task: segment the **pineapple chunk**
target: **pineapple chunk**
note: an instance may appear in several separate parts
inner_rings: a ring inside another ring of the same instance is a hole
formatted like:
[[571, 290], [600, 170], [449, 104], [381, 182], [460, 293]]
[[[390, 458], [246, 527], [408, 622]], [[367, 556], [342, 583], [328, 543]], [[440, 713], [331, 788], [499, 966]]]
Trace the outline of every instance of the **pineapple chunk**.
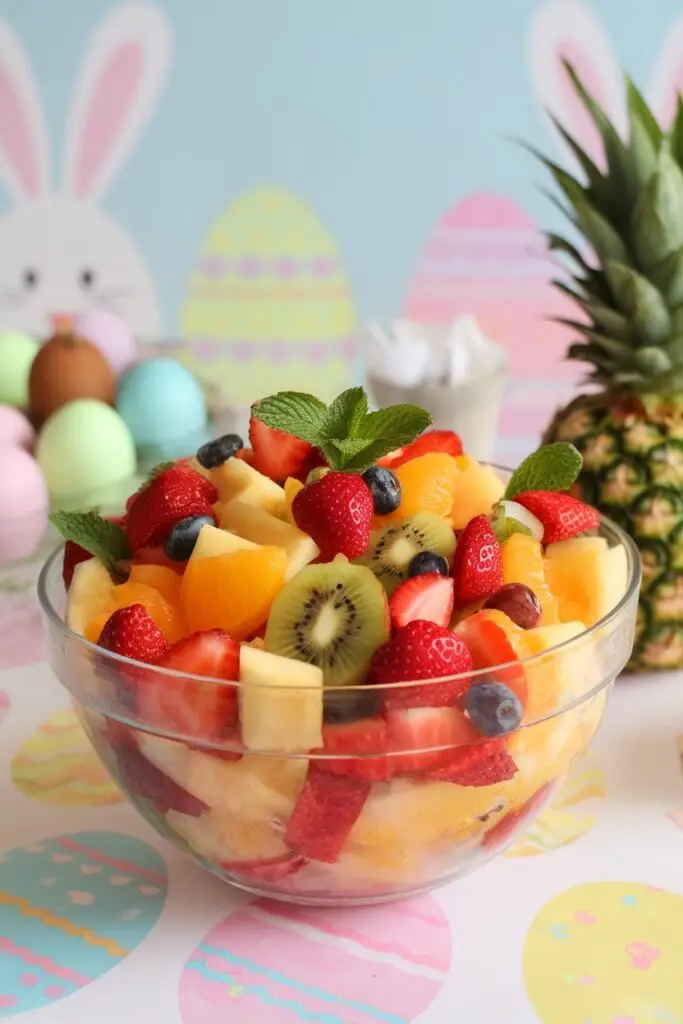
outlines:
[[320, 550], [311, 537], [298, 528], [261, 509], [255, 508], [236, 497], [225, 506], [221, 520], [221, 529], [232, 531], [240, 537], [262, 545], [274, 545], [282, 548], [287, 552], [288, 562], [285, 581], [289, 580], [320, 554]]
[[198, 818], [188, 816], [170, 809], [165, 816], [170, 828], [178, 834], [191, 849], [206, 860], [226, 864], [243, 861], [248, 862], [277, 859], [290, 853], [281, 836], [266, 820], [258, 821], [237, 819], [228, 814], [211, 811]]
[[489, 513], [493, 505], [503, 497], [505, 486], [491, 467], [473, 461], [455, 478], [453, 503], [451, 516], [454, 529], [463, 529], [473, 517]]
[[322, 745], [323, 685], [323, 673], [318, 667], [246, 646], [242, 646], [240, 662], [240, 714], [243, 742], [248, 749], [287, 753], [306, 752]]
[[212, 478], [217, 488], [220, 502], [226, 504], [237, 496], [244, 502], [255, 507], [263, 509], [275, 515], [283, 515], [285, 507], [285, 493], [283, 488], [244, 461], [236, 458], [232, 458], [213, 471]]
[[283, 513], [281, 513], [282, 518], [293, 525], [296, 525], [292, 512], [292, 506], [294, 499], [299, 492], [303, 489], [304, 485], [301, 481], [294, 477], [289, 477], [284, 481], [285, 503]]
[[552, 594], [545, 577], [542, 544], [531, 537], [520, 533], [513, 533], [501, 546], [503, 577], [504, 584], [521, 583], [531, 588], [539, 600], [542, 610], [542, 625], [551, 625], [560, 621], [558, 603]]
[[66, 613], [66, 625], [74, 632], [83, 636], [89, 623], [100, 616], [113, 612], [116, 606], [115, 586], [105, 565], [96, 557], [77, 564], [68, 594]]
[[546, 550], [545, 568], [547, 580], [554, 596], [558, 599], [562, 621], [579, 620], [591, 627], [607, 614], [619, 601], [625, 590], [626, 564], [625, 551], [623, 556], [611, 554], [605, 539], [597, 537], [578, 537], [549, 545]]
[[240, 550], [255, 550], [259, 545], [225, 530], [209, 525], [205, 525], [201, 529], [190, 559], [195, 560], [233, 553]]

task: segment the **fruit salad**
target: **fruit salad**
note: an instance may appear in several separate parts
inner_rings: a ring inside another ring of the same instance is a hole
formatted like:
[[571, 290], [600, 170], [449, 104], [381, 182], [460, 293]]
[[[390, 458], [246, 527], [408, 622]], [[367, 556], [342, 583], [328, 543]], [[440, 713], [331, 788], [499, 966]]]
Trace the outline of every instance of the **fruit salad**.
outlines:
[[96, 750], [130, 800], [153, 825], [213, 872], [251, 891], [307, 902], [374, 901], [417, 892], [461, 875], [501, 850], [540, 808], [594, 735], [610, 684], [631, 653], [638, 579], [636, 565], [624, 535], [570, 493], [582, 463], [576, 448], [562, 442], [538, 449], [511, 476], [468, 457], [455, 432], [433, 429], [424, 410], [404, 405], [369, 413], [364, 389], [354, 387], [327, 406], [310, 395], [288, 392], [265, 398], [252, 408], [248, 443], [232, 433], [203, 445], [191, 459], [161, 465], [129, 500], [120, 519], [105, 519], [93, 511], [52, 516], [66, 541], [58, 570], [64, 618], [57, 617], [58, 598], [42, 580], [55, 671], [72, 693]]

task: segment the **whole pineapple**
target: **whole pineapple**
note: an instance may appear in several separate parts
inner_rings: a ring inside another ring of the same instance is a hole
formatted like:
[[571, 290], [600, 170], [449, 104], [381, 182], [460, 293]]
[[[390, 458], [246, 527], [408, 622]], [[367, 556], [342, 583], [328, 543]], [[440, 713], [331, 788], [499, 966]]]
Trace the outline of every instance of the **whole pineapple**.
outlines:
[[601, 171], [560, 124], [556, 124], [583, 169], [583, 183], [541, 156], [563, 194], [562, 209], [585, 239], [594, 257], [586, 257], [568, 240], [549, 233], [549, 246], [572, 261], [571, 281], [553, 283], [577, 304], [577, 320], [561, 321], [577, 332], [577, 341], [569, 347], [567, 358], [591, 364], [587, 391], [555, 415], [544, 440], [569, 440], [583, 453], [584, 467], [579, 482], [580, 494], [623, 527], [633, 537], [641, 553], [644, 580], [641, 593], [637, 639], [631, 668], [668, 669], [683, 666], [683, 169], [683, 103], [680, 97], [672, 129], [664, 133], [631, 80], [626, 82], [630, 130], [628, 140], [622, 140], [606, 115], [586, 90], [569, 63], [564, 65], [570, 80], [599, 131], [604, 146], [606, 170]]

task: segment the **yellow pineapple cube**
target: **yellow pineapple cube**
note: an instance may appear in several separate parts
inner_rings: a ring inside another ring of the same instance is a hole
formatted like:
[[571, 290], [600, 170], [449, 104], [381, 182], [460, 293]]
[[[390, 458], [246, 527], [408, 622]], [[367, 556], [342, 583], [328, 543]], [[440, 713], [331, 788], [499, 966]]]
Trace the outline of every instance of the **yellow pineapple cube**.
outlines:
[[455, 479], [453, 486], [452, 524], [454, 529], [463, 529], [473, 517], [490, 513], [492, 506], [502, 498], [504, 491], [504, 485], [492, 468], [472, 460]]

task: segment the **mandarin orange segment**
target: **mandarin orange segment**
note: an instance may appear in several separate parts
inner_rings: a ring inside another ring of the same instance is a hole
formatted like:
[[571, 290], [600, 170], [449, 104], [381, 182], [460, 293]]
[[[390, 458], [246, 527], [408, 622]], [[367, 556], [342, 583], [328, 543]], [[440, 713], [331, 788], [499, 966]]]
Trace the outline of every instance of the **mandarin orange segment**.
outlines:
[[141, 604], [146, 610], [161, 631], [168, 642], [173, 643], [187, 635], [188, 631], [186, 620], [181, 607], [173, 605], [162, 596], [155, 588], [142, 583], [129, 581], [115, 588], [116, 609], [128, 607], [134, 604]]
[[135, 564], [131, 567], [129, 582], [143, 584], [152, 588], [159, 592], [164, 599], [177, 608], [181, 607], [181, 590], [182, 582], [181, 577], [171, 569], [161, 565]]
[[264, 546], [254, 550], [242, 550], [198, 560], [191, 559], [183, 578], [182, 595], [184, 608], [191, 632], [219, 628], [237, 640], [244, 640], [254, 633], [266, 619], [273, 601], [283, 586], [288, 560], [284, 549], [273, 546]]
[[501, 545], [504, 583], [519, 583], [524, 584], [532, 589], [541, 603], [542, 613], [540, 624], [545, 626], [559, 623], [559, 605], [546, 581], [542, 545], [530, 536], [520, 533], [513, 534]]
[[99, 640], [101, 633], [109, 618], [111, 613], [107, 612], [100, 615], [91, 620], [86, 627], [84, 633], [84, 638], [92, 643], [97, 644]]
[[386, 516], [378, 517], [378, 526], [405, 519], [424, 509], [444, 518], [451, 515], [456, 481], [460, 473], [456, 458], [445, 453], [433, 452], [410, 460], [396, 469], [395, 473], [401, 485], [401, 503], [396, 511]]

